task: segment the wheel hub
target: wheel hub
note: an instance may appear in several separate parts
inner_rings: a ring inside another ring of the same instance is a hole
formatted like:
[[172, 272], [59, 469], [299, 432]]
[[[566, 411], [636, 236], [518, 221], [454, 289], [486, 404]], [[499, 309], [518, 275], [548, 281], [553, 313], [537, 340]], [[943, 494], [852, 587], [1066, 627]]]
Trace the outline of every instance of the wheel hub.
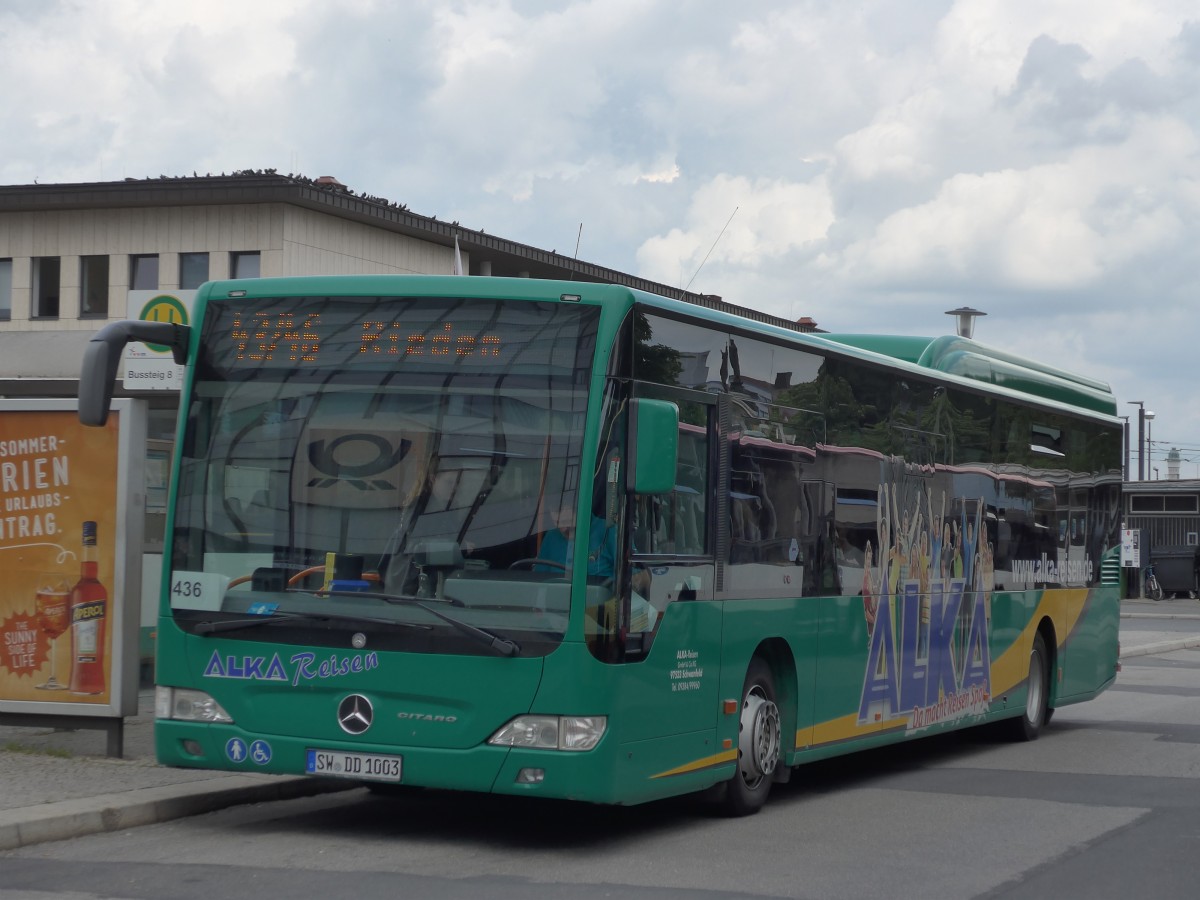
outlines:
[[752, 785], [773, 773], [778, 763], [781, 741], [781, 725], [778, 707], [756, 687], [746, 696], [741, 713], [739, 747], [739, 768], [745, 781]]

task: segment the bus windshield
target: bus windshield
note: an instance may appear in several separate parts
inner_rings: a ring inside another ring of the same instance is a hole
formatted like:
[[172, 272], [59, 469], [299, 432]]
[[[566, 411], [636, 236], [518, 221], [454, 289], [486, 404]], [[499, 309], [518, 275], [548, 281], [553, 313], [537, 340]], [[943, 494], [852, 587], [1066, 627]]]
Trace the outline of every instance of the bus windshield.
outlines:
[[176, 621], [199, 634], [262, 635], [256, 625], [271, 623], [270, 639], [312, 643], [340, 629], [381, 633], [390, 647], [430, 652], [490, 653], [495, 637], [508, 653], [545, 653], [563, 638], [569, 611], [569, 591], [563, 568], [536, 561], [553, 510], [577, 503], [581, 449], [598, 309], [533, 301], [429, 298], [295, 297], [212, 301], [207, 308], [183, 437], [173, 541], [171, 604]]

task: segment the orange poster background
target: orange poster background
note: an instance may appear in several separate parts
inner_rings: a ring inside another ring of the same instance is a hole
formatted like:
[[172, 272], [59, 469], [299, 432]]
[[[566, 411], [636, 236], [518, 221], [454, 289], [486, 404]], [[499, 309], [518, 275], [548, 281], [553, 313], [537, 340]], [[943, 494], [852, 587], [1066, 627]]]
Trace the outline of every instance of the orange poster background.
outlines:
[[[0, 700], [109, 704], [112, 693], [113, 639], [118, 627], [118, 604], [113, 595], [117, 538], [118, 412], [110, 415], [107, 425], [99, 428], [82, 426], [74, 410], [1, 410], [0, 415]], [[60, 683], [70, 683], [72, 638], [70, 626], [52, 644], [40, 626], [35, 597], [39, 581], [49, 572], [71, 586], [80, 579], [83, 521], [96, 521], [100, 581], [108, 591], [103, 648], [105, 688], [101, 694], [83, 695], [37, 687], [49, 682], [52, 671]]]

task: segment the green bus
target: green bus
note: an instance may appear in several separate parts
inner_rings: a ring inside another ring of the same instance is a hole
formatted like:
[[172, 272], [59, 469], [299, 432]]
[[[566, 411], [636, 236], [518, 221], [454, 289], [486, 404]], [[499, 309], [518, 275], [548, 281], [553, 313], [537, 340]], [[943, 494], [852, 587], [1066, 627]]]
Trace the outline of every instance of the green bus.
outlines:
[[345, 777], [362, 782], [630, 804], [707, 790], [734, 816], [759, 810], [772, 786], [809, 761], [982, 723], [1033, 740], [1057, 707], [1093, 698], [1114, 681], [1118, 660], [1121, 425], [1109, 386], [949, 335], [935, 339], [809, 333], [615, 285], [481, 277], [357, 276], [213, 281], [196, 294], [193, 325], [112, 322], [90, 341], [81, 378], [80, 418], [103, 424], [122, 347], [131, 340], [168, 346], [187, 367], [179, 414], [157, 635], [156, 749], [168, 766]]

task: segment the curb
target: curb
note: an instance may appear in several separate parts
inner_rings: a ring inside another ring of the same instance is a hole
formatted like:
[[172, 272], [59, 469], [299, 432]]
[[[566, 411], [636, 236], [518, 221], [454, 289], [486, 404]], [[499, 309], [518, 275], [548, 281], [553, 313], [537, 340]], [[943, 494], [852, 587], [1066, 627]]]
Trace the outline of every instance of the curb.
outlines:
[[1120, 655], [1120, 659], [1142, 656], [1200, 647], [1200, 636], [1192, 636], [1192, 637], [1162, 641], [1131, 647], [1127, 650], [1123, 650]]
[[136, 827], [214, 811], [236, 805], [289, 799], [356, 788], [359, 784], [299, 776], [240, 775], [178, 785], [155, 787], [0, 811], [0, 851], [13, 850], [35, 844]]

